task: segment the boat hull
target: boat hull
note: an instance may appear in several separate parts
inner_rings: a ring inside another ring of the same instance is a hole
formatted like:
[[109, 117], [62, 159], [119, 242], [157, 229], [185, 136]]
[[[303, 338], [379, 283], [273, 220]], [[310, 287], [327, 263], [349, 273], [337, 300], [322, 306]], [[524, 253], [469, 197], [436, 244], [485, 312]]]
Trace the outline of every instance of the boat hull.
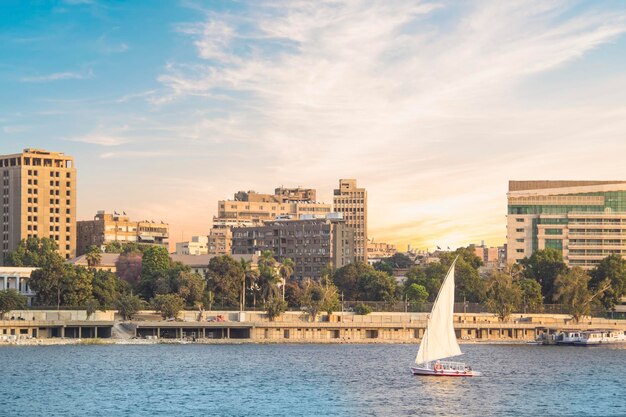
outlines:
[[432, 369], [416, 367], [410, 367], [413, 375], [427, 376], [444, 377], [472, 377], [481, 376], [480, 372], [470, 370], [468, 371], [463, 371], [447, 370], [445, 369], [436, 371]]

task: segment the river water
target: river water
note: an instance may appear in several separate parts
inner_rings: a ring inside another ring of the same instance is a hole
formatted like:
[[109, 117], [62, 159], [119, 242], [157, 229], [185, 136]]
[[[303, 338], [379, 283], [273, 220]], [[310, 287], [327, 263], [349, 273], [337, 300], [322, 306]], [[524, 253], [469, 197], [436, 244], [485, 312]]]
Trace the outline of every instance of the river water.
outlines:
[[480, 378], [440, 378], [412, 376], [409, 370], [417, 350], [417, 345], [152, 345], [134, 346], [89, 346], [0, 347], [0, 416], [358, 416], [395, 416], [418, 415], [463, 416], [626, 416], [626, 350], [622, 348], [595, 347], [591, 348], [514, 345], [463, 345], [463, 360], [486, 375]]

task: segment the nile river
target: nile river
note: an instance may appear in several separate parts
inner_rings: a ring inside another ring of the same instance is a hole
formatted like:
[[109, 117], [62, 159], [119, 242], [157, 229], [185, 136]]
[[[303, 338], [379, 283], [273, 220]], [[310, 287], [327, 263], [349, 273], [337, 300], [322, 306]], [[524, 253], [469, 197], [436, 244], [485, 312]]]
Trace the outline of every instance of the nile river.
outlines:
[[626, 350], [617, 348], [552, 347], [517, 345], [464, 345], [464, 360], [486, 376], [479, 378], [453, 378], [413, 377], [409, 370], [417, 349], [417, 345], [168, 345], [122, 346], [92, 346], [0, 347], [1, 374], [0, 416], [357, 416], [454, 415], [489, 416], [626, 416]]

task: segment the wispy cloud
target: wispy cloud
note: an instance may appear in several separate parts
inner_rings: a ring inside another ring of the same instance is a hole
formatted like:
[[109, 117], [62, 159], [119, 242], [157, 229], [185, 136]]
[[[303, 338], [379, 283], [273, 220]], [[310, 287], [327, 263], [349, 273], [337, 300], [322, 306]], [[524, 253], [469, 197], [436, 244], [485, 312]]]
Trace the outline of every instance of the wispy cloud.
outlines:
[[607, 115], [604, 107], [578, 109], [563, 101], [548, 109], [539, 102], [534, 110], [517, 99], [524, 82], [546, 72], [558, 70], [601, 45], [612, 41], [626, 32], [626, 23], [621, 11], [571, 9], [571, 3], [559, 1], [477, 2], [334, 1], [313, 2], [270, 1], [266, 3], [248, 2], [245, 14], [207, 12], [205, 22], [177, 26], [177, 31], [189, 36], [197, 50], [197, 62], [170, 62], [159, 79], [166, 91], [152, 100], [164, 106], [192, 99], [196, 106], [224, 107], [218, 114], [207, 111], [195, 123], [199, 130], [196, 140], [235, 139], [248, 142], [259, 159], [268, 161], [265, 182], [297, 176], [302, 182], [327, 184], [341, 176], [355, 176], [370, 189], [370, 225], [385, 238], [426, 243], [437, 227], [426, 233], [423, 228], [408, 227], [402, 235], [383, 232], [395, 226], [385, 206], [390, 201], [416, 208], [431, 200], [430, 210], [406, 211], [401, 224], [431, 222], [444, 213], [436, 203], [445, 189], [449, 202], [444, 215], [456, 220], [444, 229], [468, 230], [467, 238], [475, 238], [481, 231], [469, 232], [468, 224], [482, 224], [484, 236], [503, 235], [503, 207], [491, 198], [475, 198], [473, 184], [480, 183], [484, 195], [504, 195], [506, 180], [527, 170], [513, 171], [510, 157], [521, 167], [535, 164], [535, 147], [560, 141], [575, 150], [594, 135], [593, 125], [603, 119], [614, 132], [626, 133], [626, 122], [622, 114]]
[[90, 79], [94, 78], [94, 74], [92, 70], [85, 73], [73, 72], [61, 72], [53, 73], [45, 75], [24, 77], [20, 79], [23, 82], [37, 83], [76, 79], [79, 80], [86, 79]]

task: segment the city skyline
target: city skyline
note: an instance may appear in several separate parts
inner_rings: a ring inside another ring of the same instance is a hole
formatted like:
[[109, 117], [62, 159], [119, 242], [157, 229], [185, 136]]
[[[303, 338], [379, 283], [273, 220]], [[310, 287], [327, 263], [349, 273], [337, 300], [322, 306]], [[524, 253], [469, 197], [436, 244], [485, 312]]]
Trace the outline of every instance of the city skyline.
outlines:
[[136, 24], [149, 7], [91, 0], [71, 0], [26, 6], [15, 3], [4, 6], [1, 51], [6, 58], [0, 68], [0, 87], [4, 92], [0, 120], [0, 154], [20, 153], [24, 148], [41, 148], [74, 156], [78, 173], [78, 220], [90, 220], [98, 210], [126, 210], [134, 219], [161, 219], [171, 224], [171, 243], [208, 233], [218, 202], [241, 190], [268, 192], [281, 185], [317, 188], [319, 200], [330, 204], [339, 178], [355, 178], [368, 192], [368, 236], [379, 241], [422, 248], [455, 247], [472, 243], [503, 244], [506, 236], [506, 193], [509, 180], [556, 179], [618, 180], [626, 176], [620, 157], [626, 149], [626, 77], [624, 4], [519, 2], [515, 4], [370, 2], [268, 3], [262, 7], [250, 2], [224, 3], [213, 9], [199, 2], [153, 3], [140, 29]]

